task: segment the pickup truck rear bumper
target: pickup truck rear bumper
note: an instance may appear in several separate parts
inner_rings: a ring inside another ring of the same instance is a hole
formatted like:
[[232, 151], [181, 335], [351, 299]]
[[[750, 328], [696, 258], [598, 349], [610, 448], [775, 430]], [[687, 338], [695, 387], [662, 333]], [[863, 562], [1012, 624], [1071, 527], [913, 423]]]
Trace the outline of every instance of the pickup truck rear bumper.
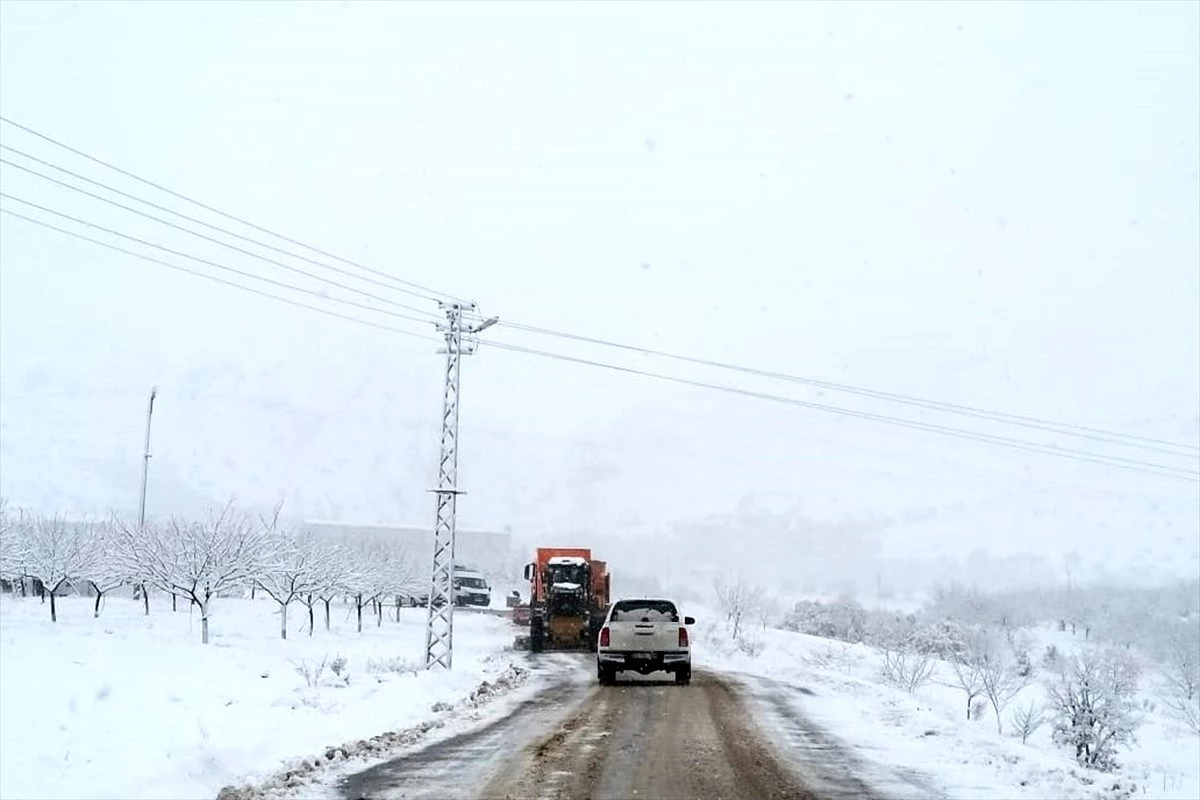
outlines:
[[602, 650], [597, 653], [598, 665], [623, 670], [636, 671], [642, 674], [658, 671], [676, 671], [690, 666], [690, 652], [685, 650], [649, 652], [645, 651], [616, 651]]

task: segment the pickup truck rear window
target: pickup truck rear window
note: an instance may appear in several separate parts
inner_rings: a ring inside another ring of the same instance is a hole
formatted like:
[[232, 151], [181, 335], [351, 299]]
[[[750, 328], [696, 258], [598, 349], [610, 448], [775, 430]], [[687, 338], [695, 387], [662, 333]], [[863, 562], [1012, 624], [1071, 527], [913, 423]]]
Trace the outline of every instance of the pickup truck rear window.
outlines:
[[652, 601], [618, 601], [614, 606], [611, 617], [611, 621], [678, 622], [678, 612], [673, 602], [662, 600]]

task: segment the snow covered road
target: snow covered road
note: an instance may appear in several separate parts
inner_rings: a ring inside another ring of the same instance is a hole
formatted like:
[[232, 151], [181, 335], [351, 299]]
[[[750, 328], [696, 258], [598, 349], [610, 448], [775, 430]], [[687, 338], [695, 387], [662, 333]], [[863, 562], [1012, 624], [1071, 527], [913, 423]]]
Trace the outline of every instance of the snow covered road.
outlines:
[[[617, 686], [598, 686], [593, 679], [593, 661], [588, 654], [579, 656], [579, 668], [526, 701], [505, 718], [341, 779], [335, 794], [346, 800], [385, 800], [389, 798], [630, 798], [822, 798], [935, 797], [936, 793], [913, 776], [883, 775], [839, 745], [833, 737], [810, 722], [788, 698], [797, 688], [766, 679], [735, 681], [714, 671], [698, 670], [692, 685], [684, 687], [652, 676], [623, 678]], [[876, 788], [879, 779], [886, 781], [886, 794]]]

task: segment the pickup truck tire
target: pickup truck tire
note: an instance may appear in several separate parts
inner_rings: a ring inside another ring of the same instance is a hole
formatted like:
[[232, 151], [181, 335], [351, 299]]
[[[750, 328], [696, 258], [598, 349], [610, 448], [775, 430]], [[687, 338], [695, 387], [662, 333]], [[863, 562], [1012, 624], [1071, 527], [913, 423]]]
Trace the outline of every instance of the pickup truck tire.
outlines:
[[598, 666], [598, 681], [600, 685], [605, 686], [615, 685], [616, 680], [616, 671], [614, 668], [606, 666]]
[[691, 667], [689, 666], [675, 672], [675, 681], [677, 685], [688, 685], [691, 681]]

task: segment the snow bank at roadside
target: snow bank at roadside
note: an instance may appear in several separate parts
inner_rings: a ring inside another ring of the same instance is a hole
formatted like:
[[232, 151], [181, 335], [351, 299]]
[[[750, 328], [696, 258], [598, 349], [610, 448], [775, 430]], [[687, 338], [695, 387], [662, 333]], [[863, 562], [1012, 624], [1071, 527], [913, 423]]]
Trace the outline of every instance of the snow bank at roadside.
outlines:
[[[786, 702], [883, 772], [910, 775], [915, 782], [952, 798], [1114, 798], [1121, 797], [1200, 798], [1200, 738], [1164, 714], [1152, 696], [1140, 697], [1144, 711], [1134, 747], [1120, 752], [1121, 768], [1113, 774], [1081, 769], [1067, 752], [1050, 740], [1050, 725], [1041, 726], [1024, 745], [1019, 738], [997, 734], [994, 716], [966, 720], [964, 693], [934, 682], [910, 694], [882, 682], [879, 656], [876, 649], [750, 625], [739, 644], [732, 641], [723, 624], [712, 612], [692, 610], [697, 619], [694, 663], [745, 677], [752, 694], [760, 692], [754, 677], [767, 677], [791, 686]], [[1076, 649], [1070, 633], [1037, 629], [1035, 659], [1049, 643], [1065, 654]], [[1024, 690], [1008, 708], [1043, 700], [1042, 688], [1035, 683]], [[940, 665], [940, 680], [950, 680], [947, 666]]]
[[108, 599], [99, 619], [93, 619], [90, 599], [61, 598], [58, 624], [50, 623], [48, 608], [36, 600], [5, 597], [0, 602], [0, 745], [5, 767], [0, 772], [0, 798], [214, 798], [222, 787], [260, 781], [282, 770], [294, 770], [305, 753], [319, 760], [333, 743], [367, 742], [365, 750], [389, 745], [386, 732], [411, 730], [466, 703], [480, 702], [521, 683], [527, 677], [516, 654], [504, 652], [514, 638], [511, 623], [500, 617], [466, 613], [455, 615], [455, 661], [451, 673], [420, 670], [426, 613], [421, 609], [387, 610], [381, 624], [367, 616], [362, 635], [356, 632], [352, 608], [333, 607], [331, 631], [324, 631], [320, 615], [314, 636], [307, 635], [307, 620], [293, 612], [288, 641], [279, 639], [278, 607], [270, 601], [222, 600], [215, 602], [211, 645], [199, 644], [199, 620], [182, 606], [174, 613], [160, 597], [147, 618], [129, 597]]

